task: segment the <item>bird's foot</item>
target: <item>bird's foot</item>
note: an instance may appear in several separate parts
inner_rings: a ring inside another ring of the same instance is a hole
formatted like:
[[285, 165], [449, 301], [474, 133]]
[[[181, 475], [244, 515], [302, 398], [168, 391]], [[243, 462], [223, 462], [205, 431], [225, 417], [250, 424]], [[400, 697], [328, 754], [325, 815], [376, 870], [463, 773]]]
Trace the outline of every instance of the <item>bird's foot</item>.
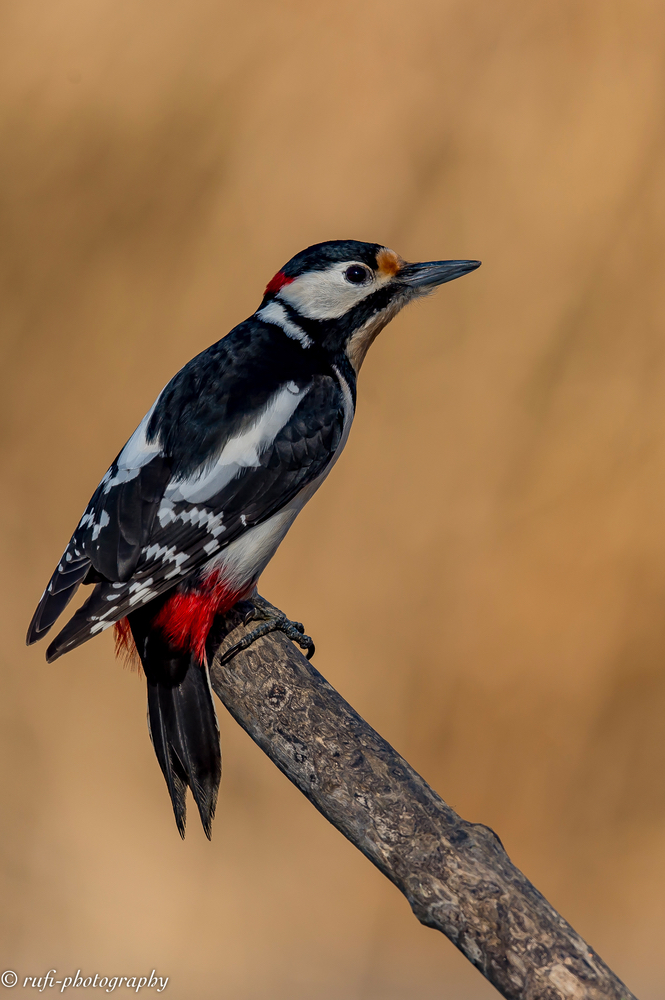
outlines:
[[307, 651], [306, 655], [308, 660], [314, 655], [315, 647], [313, 640], [304, 633], [304, 627], [301, 623], [289, 620], [284, 613], [273, 607], [258, 596], [241, 603], [249, 605], [249, 609], [245, 615], [243, 621], [244, 626], [253, 621], [260, 621], [261, 623], [223, 653], [219, 658], [219, 664], [225, 664], [239, 652], [247, 648], [258, 639], [274, 631], [281, 631], [291, 640]]

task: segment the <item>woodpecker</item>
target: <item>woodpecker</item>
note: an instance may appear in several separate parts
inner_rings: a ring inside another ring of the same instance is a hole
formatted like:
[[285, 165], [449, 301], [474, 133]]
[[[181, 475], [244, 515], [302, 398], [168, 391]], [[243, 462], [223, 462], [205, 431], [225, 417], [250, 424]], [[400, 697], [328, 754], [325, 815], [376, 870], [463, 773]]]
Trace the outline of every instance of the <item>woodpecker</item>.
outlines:
[[[357, 377], [367, 351], [379, 332], [408, 302], [480, 266], [470, 259], [409, 264], [384, 245], [341, 239], [314, 245], [298, 253], [269, 281], [257, 312], [183, 367], [165, 387], [98, 485], [39, 603], [27, 632], [28, 645], [46, 634], [83, 583], [93, 591], [47, 648], [48, 662], [115, 625], [117, 648], [137, 652], [147, 679], [149, 733], [170, 794], [178, 830], [184, 838], [187, 786], [191, 789], [206, 835], [210, 838], [221, 774], [219, 733], [210, 687], [206, 642], [214, 619], [241, 601], [249, 601], [255, 618], [266, 617], [256, 592], [257, 581], [298, 514], [331, 470], [346, 443], [355, 411]], [[282, 618], [249, 634], [249, 638], [277, 625], [312, 652], [313, 645], [300, 626]]]

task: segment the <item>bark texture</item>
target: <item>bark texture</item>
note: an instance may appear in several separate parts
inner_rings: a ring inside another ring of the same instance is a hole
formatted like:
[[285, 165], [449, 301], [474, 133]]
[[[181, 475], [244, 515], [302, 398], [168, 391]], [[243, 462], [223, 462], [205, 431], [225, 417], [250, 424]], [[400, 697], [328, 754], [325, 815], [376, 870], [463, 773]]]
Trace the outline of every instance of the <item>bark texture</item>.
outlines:
[[244, 627], [240, 611], [235, 609], [216, 622], [208, 643], [212, 687], [231, 714], [278, 767], [334, 826], [392, 881], [406, 897], [420, 923], [443, 932], [505, 998], [521, 1000], [636, 1000], [631, 992], [511, 862], [497, 835], [489, 827], [464, 821], [427, 784], [391, 746], [362, 719], [283, 634], [275, 632], [260, 639], [224, 665], [219, 660], [227, 648], [253, 626]]

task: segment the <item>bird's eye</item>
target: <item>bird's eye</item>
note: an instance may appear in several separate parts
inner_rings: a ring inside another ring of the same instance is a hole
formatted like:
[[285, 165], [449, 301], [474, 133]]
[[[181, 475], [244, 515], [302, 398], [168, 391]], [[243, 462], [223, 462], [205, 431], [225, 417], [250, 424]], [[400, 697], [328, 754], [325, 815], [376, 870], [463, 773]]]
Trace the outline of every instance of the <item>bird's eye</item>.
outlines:
[[364, 284], [370, 280], [370, 274], [367, 268], [360, 265], [352, 265], [344, 271], [344, 276], [347, 281], [353, 284]]

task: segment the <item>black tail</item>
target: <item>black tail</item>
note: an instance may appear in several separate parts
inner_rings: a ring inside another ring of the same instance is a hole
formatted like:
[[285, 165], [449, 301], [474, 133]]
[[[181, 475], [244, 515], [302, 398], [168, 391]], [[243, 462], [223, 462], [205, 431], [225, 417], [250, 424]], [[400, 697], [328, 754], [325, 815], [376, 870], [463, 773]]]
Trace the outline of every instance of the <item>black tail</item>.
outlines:
[[186, 819], [186, 788], [190, 787], [199, 811], [206, 837], [210, 838], [221, 775], [221, 756], [218, 725], [212, 697], [207, 666], [200, 663], [194, 655], [174, 649], [159, 630], [152, 628], [151, 621], [156, 611], [148, 605], [145, 609], [139, 609], [128, 616], [137, 648], [147, 677], [149, 730], [154, 748], [168, 787], [179, 832], [184, 839]]

